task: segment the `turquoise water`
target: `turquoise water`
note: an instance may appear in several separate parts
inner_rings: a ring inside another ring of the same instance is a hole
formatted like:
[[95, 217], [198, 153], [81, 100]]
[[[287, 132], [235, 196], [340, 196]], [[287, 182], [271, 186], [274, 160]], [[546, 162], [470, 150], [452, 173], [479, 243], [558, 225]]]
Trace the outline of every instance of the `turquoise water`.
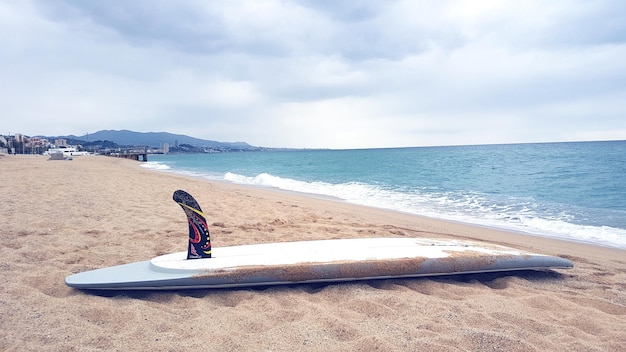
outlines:
[[153, 155], [144, 166], [160, 170], [243, 184], [270, 187], [335, 197], [353, 203], [439, 218], [520, 231], [536, 235], [563, 238], [615, 247], [626, 248], [626, 147], [626, 141], [605, 142], [555, 143], [353, 150], [320, 150], [177, 155]]

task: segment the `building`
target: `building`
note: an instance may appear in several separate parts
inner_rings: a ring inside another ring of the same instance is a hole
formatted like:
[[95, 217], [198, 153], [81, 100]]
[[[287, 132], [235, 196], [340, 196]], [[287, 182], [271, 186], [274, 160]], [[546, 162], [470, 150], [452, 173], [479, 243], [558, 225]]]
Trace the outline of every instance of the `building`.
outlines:
[[0, 155], [9, 153], [9, 149], [8, 148], [9, 144], [7, 140], [4, 136], [0, 135]]

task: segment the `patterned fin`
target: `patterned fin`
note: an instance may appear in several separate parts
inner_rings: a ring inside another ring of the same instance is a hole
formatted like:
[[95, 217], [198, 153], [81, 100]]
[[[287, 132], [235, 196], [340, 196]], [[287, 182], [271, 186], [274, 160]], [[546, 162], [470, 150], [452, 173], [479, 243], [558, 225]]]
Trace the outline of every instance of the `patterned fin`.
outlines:
[[189, 227], [189, 242], [187, 259], [210, 258], [211, 256], [211, 250], [210, 235], [205, 216], [196, 200], [189, 194], [182, 190], [178, 190], [173, 193], [173, 198], [182, 208], [187, 216]]

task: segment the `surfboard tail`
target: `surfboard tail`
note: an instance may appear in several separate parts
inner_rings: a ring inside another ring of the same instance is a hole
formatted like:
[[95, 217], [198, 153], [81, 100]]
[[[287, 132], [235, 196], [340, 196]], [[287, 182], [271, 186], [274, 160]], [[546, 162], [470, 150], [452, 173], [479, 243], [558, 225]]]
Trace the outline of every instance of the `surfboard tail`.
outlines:
[[206, 218], [196, 200], [189, 194], [181, 189], [174, 192], [173, 197], [174, 201], [180, 205], [187, 217], [189, 228], [189, 239], [187, 259], [211, 258], [211, 248], [210, 235], [207, 224]]

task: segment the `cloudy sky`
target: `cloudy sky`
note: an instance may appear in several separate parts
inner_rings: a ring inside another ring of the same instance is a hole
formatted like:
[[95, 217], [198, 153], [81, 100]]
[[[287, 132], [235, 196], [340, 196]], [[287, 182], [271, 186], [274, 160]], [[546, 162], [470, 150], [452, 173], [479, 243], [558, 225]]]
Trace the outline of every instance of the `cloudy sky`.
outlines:
[[82, 135], [104, 129], [126, 129], [144, 132], [169, 132], [222, 141], [244, 141], [253, 145], [270, 147], [353, 148], [626, 139], [626, 3], [622, 0], [527, 0], [523, 1], [487, 0], [397, 0], [248, 0], [211, 1], [193, 0], [80, 1], [76, 0], [0, 0], [0, 134], [53, 135]]

